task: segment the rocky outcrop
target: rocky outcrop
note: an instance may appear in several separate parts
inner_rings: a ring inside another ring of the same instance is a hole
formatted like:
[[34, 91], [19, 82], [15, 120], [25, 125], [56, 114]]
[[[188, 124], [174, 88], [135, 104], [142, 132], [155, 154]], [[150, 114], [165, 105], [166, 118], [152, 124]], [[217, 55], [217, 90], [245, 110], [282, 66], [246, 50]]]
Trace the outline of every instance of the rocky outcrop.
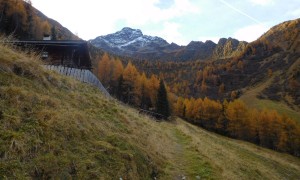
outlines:
[[228, 58], [240, 55], [245, 49], [248, 43], [244, 41], [239, 41], [235, 39], [231, 38], [225, 39], [227, 38], [221, 38], [218, 43], [213, 53], [213, 57], [215, 58], [222, 59]]

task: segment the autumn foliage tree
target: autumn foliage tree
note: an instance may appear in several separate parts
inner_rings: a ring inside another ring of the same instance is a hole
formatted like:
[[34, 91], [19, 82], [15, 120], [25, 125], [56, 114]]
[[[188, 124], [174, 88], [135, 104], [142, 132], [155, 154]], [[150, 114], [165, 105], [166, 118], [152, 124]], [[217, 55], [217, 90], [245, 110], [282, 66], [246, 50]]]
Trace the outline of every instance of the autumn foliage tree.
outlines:
[[225, 111], [225, 115], [228, 120], [228, 122], [227, 131], [228, 131], [230, 136], [240, 139], [243, 139], [248, 136], [248, 132], [247, 125], [248, 111], [246, 106], [243, 102], [239, 100], [235, 100], [235, 101], [229, 103]]
[[111, 80], [111, 62], [109, 57], [107, 53], [105, 53], [102, 57], [98, 64], [98, 76], [100, 79], [100, 80], [103, 84], [103, 85], [107, 87], [109, 84], [108, 85], [110, 78]]
[[144, 109], [149, 109], [152, 105], [152, 103], [150, 97], [150, 90], [151, 90], [149, 86], [147, 77], [146, 77], [145, 73], [142, 73], [138, 80], [138, 89], [136, 89], [140, 92], [138, 94], [140, 102], [139, 100], [139, 103], [141, 108]]
[[180, 117], [185, 117], [185, 113], [186, 107], [184, 103], [184, 99], [181, 97], [180, 96], [177, 100], [175, 106], [174, 104], [175, 110], [175, 114]]
[[138, 89], [137, 78], [139, 77], [139, 73], [136, 68], [135, 65], [134, 67], [130, 61], [125, 68], [123, 74], [124, 82], [124, 86], [123, 91], [124, 89], [124, 101], [127, 103], [136, 105], [138, 101], [137, 96], [139, 92], [138, 93]]

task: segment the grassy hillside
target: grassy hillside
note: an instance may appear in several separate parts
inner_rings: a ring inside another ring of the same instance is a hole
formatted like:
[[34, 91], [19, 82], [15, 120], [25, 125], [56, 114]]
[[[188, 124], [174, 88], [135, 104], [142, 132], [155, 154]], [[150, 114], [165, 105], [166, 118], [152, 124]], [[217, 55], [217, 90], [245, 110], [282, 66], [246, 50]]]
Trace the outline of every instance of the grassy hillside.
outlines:
[[97, 89], [87, 85], [42, 69], [41, 63], [35, 55], [25, 55], [0, 44], [0, 163], [0, 179], [16, 179], [37, 178], [42, 179], [57, 178], [98, 179], [151, 179], [155, 177], [162, 179], [177, 179], [183, 176], [195, 179], [298, 179], [300, 175], [300, 159], [292, 156], [275, 152], [247, 143], [223, 137], [209, 132], [178, 119], [171, 122], [157, 122], [150, 118], [140, 114], [135, 110], [103, 96]]
[[[242, 100], [250, 107], [252, 108], [263, 109], [273, 109], [283, 115], [286, 115], [300, 122], [300, 112], [294, 109], [289, 106], [283, 101], [279, 102], [280, 101], [273, 101], [269, 99], [262, 99], [258, 98], [263, 92], [265, 89], [269, 87], [274, 80], [274, 76], [271, 78], [266, 79], [268, 80], [263, 81], [260, 83], [253, 87], [249, 87], [243, 91], [245, 91], [243, 94], [240, 98]], [[280, 73], [274, 73], [275, 75]], [[295, 108], [299, 109], [295, 106], [294, 108]]]

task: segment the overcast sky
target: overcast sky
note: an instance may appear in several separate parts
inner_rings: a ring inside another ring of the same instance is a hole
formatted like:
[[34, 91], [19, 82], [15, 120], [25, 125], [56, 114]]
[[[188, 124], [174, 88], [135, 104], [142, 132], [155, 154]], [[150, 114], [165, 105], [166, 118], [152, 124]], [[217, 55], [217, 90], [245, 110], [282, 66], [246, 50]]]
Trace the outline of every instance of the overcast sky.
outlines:
[[180, 45], [187, 45], [191, 40], [198, 41], [212, 40], [218, 43], [218, 39], [224, 37], [226, 38], [231, 37], [250, 42], [256, 39], [273, 26], [284, 21], [300, 18], [300, 0], [32, 0], [33, 5], [49, 17], [56, 20], [83, 39], [87, 40], [92, 39], [98, 36], [113, 33], [120, 30], [124, 27], [129, 27], [137, 29], [141, 29], [143, 33], [147, 35], [158, 36], [166, 39], [169, 43], [174, 42]]

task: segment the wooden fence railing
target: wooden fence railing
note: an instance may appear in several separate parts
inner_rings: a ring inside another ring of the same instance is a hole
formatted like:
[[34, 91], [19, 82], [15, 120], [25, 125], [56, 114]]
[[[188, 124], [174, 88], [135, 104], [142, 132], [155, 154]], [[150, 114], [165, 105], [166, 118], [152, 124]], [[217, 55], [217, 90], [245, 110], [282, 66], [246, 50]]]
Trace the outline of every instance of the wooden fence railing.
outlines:
[[71, 77], [82, 82], [90, 84], [95, 86], [101, 91], [102, 91], [105, 96], [110, 97], [111, 97], [110, 95], [99, 80], [91, 71], [84, 69], [79, 69], [67, 67], [62, 66], [48, 65], [44, 65], [44, 66], [46, 69], [55, 71], [60, 74]]
[[161, 114], [151, 111], [143, 109], [139, 109], [141, 108], [138, 109], [140, 114], [145, 114], [152, 117], [156, 118], [158, 120], [165, 119], [169, 119], [167, 117]]

